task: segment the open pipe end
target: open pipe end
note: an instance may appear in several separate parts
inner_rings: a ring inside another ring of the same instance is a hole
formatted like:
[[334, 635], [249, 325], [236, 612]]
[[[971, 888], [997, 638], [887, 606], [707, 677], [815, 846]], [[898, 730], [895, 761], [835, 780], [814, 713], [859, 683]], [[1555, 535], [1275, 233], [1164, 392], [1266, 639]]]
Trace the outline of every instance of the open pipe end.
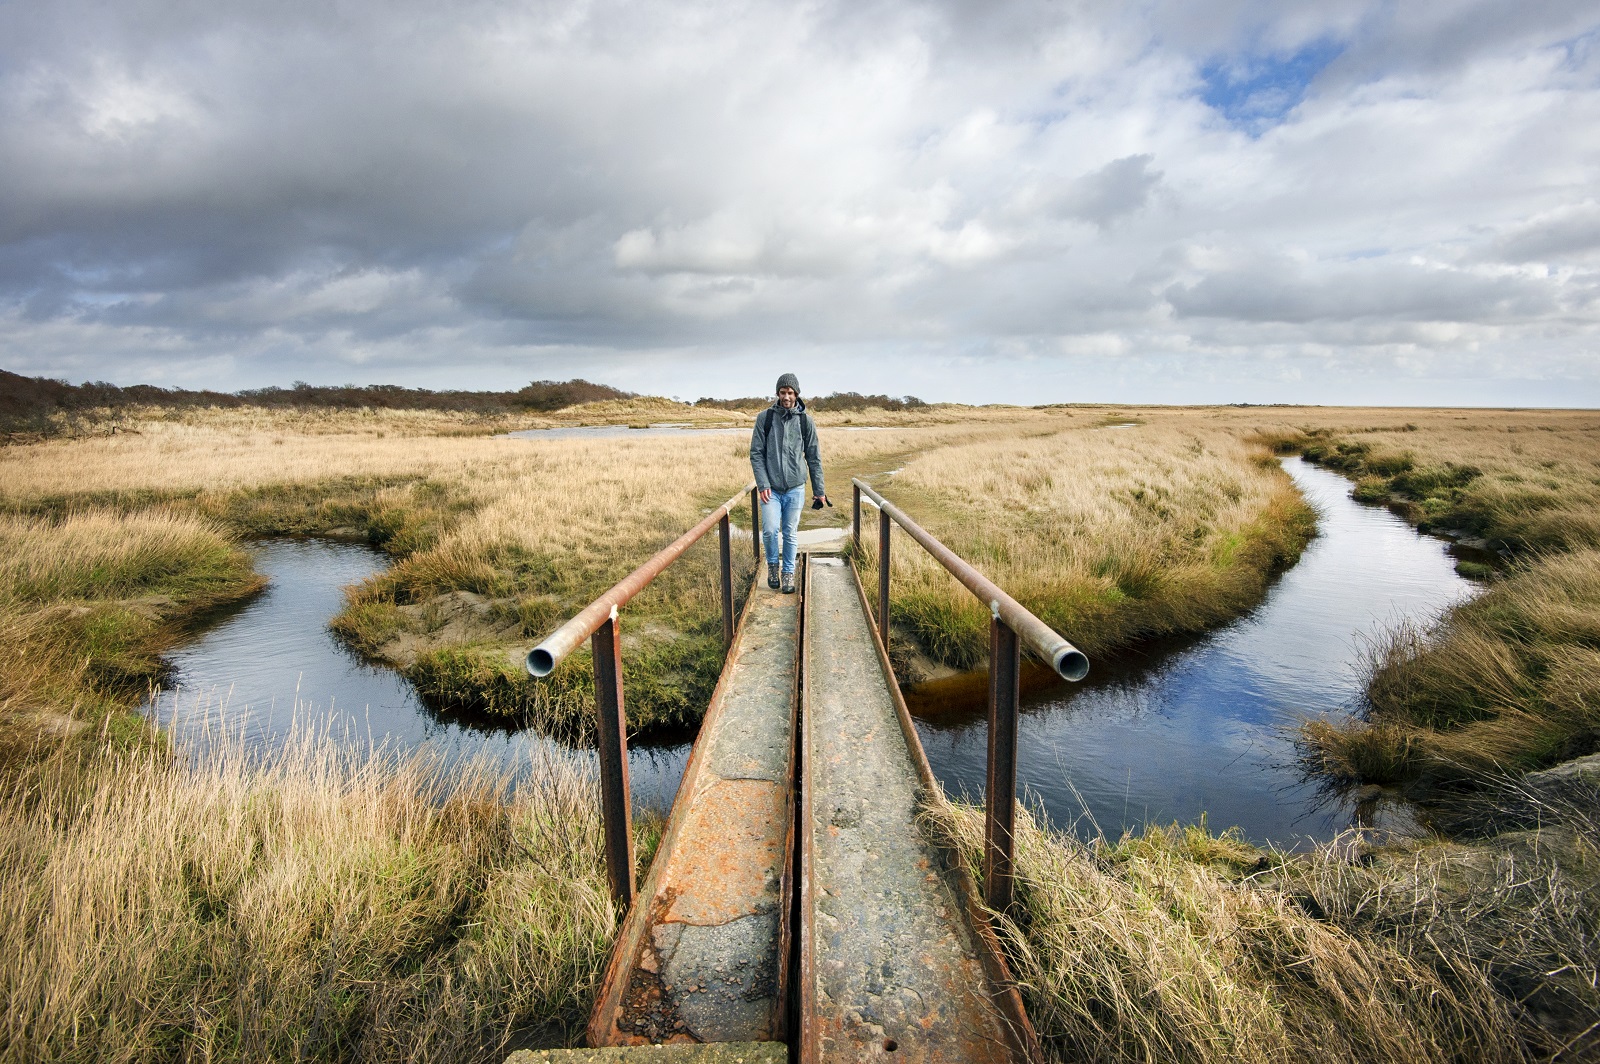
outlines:
[[1054, 663], [1055, 670], [1064, 678], [1070, 681], [1079, 681], [1085, 678], [1089, 671], [1089, 661], [1086, 655], [1075, 648], [1065, 648], [1057, 654]]
[[542, 678], [547, 676], [554, 670], [556, 663], [554, 656], [547, 650], [541, 646], [535, 648], [527, 654], [526, 667], [529, 674], [536, 678]]

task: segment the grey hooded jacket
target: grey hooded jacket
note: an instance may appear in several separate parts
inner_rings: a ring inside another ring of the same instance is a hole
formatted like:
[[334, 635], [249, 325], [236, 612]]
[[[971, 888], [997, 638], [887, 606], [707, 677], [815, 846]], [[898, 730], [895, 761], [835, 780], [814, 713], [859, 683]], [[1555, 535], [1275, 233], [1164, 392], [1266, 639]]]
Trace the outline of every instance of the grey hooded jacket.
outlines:
[[804, 485], [808, 467], [814, 496], [825, 495], [817, 432], [812, 418], [805, 410], [804, 403], [797, 400], [796, 406], [787, 410], [775, 403], [757, 416], [750, 445], [750, 458], [755, 479], [760, 489], [785, 492]]

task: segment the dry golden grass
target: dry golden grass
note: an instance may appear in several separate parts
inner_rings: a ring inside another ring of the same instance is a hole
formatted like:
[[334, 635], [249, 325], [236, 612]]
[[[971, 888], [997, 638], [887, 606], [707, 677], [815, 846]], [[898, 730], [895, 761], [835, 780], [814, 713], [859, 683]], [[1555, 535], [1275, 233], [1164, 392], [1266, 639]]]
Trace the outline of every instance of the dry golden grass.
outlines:
[[[1038, 417], [1005, 433], [948, 445], [908, 460], [903, 469], [877, 483], [886, 496], [1081, 648], [1094, 653], [1154, 634], [1198, 630], [1230, 618], [1257, 600], [1272, 569], [1296, 558], [1313, 529], [1313, 516], [1278, 465], [1228, 431], [1169, 417], [1157, 423], [1114, 429]], [[981, 667], [987, 653], [987, 610], [909, 539], [898, 539], [893, 558], [892, 607], [897, 622], [938, 660], [965, 668]], [[875, 566], [876, 536], [863, 535], [864, 556]]]
[[204, 580], [209, 569], [236, 571], [243, 560], [242, 552], [216, 524], [191, 515], [159, 510], [128, 514], [100, 510], [75, 513], [60, 522], [0, 514], [0, 603], [43, 602], [68, 599], [133, 597], [171, 588], [172, 582]]
[[1537, 769], [1592, 752], [1600, 713], [1600, 551], [1587, 550], [1536, 558], [1495, 583], [1480, 597], [1454, 609], [1433, 632], [1402, 626], [1377, 645], [1370, 665], [1365, 720], [1344, 724], [1323, 723], [1307, 729], [1307, 749], [1324, 773], [1341, 780], [1386, 783], [1462, 783]]
[[[520, 657], [532, 643], [739, 488], [748, 479], [747, 442], [740, 434], [534, 441], [407, 434], [373, 426], [419, 420], [342, 414], [343, 433], [328, 431], [336, 419], [227, 411], [215, 418], [150, 423], [141, 432], [0, 449], [0, 495], [14, 508], [56, 515], [90, 501], [135, 512], [155, 502], [184, 506], [249, 533], [360, 532], [398, 557], [395, 568], [357, 591], [336, 626], [357, 648], [403, 669], [425, 692], [441, 701], [511, 714], [533, 714], [553, 731], [582, 732], [588, 724], [588, 668], [582, 652], [553, 682], [534, 686], [520, 671]], [[709, 541], [674, 566], [624, 617], [631, 712], [640, 726], [697, 718], [720, 666], [713, 547]], [[977, 433], [1007, 431], [982, 424], [829, 434], [831, 479], [880, 467], [886, 459]], [[457, 594], [481, 597], [464, 625]]]
[[1318, 410], [1294, 425], [1263, 426], [1263, 436], [1330, 464], [1361, 480], [1374, 501], [1391, 501], [1418, 523], [1464, 532], [1513, 551], [1548, 551], [1600, 546], [1600, 415], [1592, 411], [1375, 411], [1367, 418]]
[[[996, 918], [1033, 1022], [1053, 1060], [1203, 1064], [1246, 1062], [1505, 1062], [1525, 1060], [1508, 1008], [1476, 970], [1452, 980], [1380, 935], [1359, 936], [1309, 914], [1290, 890], [1246, 882], [1242, 869], [1273, 860], [1248, 845], [1198, 829], [1152, 829], [1143, 836], [1086, 844], [1071, 836], [1044, 831], [1024, 814], [1017, 823], [1018, 919]], [[929, 813], [976, 872], [982, 852], [982, 815], [976, 809], [939, 806]]]
[[[95, 509], [53, 518], [0, 515], [0, 633], [7, 650], [0, 663], [0, 762], [10, 761], [42, 739], [58, 739], [93, 723], [141, 696], [163, 668], [159, 653], [181, 635], [184, 622], [197, 612], [249, 595], [261, 586], [248, 557], [225, 531], [203, 518], [156, 509], [128, 515]], [[138, 731], [121, 722], [118, 735]]]
[[[600, 879], [593, 798], [555, 769], [547, 786], [509, 796], [494, 778], [470, 775], [450, 794], [427, 766], [358, 763], [311, 744], [269, 766], [231, 759], [200, 769], [168, 758], [106, 715], [72, 748], [9, 768], [0, 849], [4, 920], [7, 1044], [18, 1058], [490, 1057], [510, 1028], [569, 1022], [580, 1015], [612, 927]], [[162, 632], [215, 596], [249, 588], [238, 550], [219, 529], [362, 533], [394, 554], [396, 566], [354, 593], [338, 625], [355, 644], [375, 654], [410, 645], [407, 673], [436, 695], [516, 712], [544, 706], [557, 724], [588, 716], [583, 655], [567, 666], [565, 686], [531, 686], [515, 660], [529, 644], [744, 483], [749, 470], [742, 436], [563, 441], [491, 440], [469, 419], [352, 414], [300, 418], [244, 412], [146, 422], [130, 433], [0, 449], [1, 541], [27, 556], [0, 570], [13, 609], [0, 609], [0, 636], [27, 634], [0, 677], [14, 736], [41, 703], [68, 714], [127, 700], [135, 670], [115, 680], [116, 661], [154, 668], [157, 628], [123, 628], [122, 658], [95, 642], [97, 626], [51, 621], [156, 610]], [[822, 436], [829, 488], [840, 507], [807, 518], [844, 519], [852, 474], [878, 474], [882, 491], [1089, 650], [1153, 632], [1205, 627], [1250, 606], [1271, 567], [1295, 556], [1309, 530], [1307, 512], [1280, 471], [1245, 439], [1293, 436], [1310, 415], [1340, 432], [1419, 439], [1436, 420], [1453, 441], [1478, 439], [1450, 413], [1079, 408], [1070, 410], [942, 409], [881, 418], [846, 414]], [[1490, 996], [1471, 943], [1429, 953], [1344, 909], [1321, 921], [1294, 899], [1316, 889], [1252, 883], [1236, 865], [1249, 856], [1226, 842], [1160, 833], [1097, 851], [1027, 828], [1021, 852], [1031, 923], [1010, 930], [1027, 974], [1033, 1018], [1059, 1052], [1128, 1060], [1517, 1059], [1503, 999]], [[623, 616], [627, 691], [634, 710], [697, 716], [721, 663], [709, 543], [683, 560]], [[967, 595], [899, 538], [894, 609], [928, 650], [961, 665], [981, 662], [984, 618]], [[593, 418], [677, 421], [625, 403]], [[71, 1029], [72, 1014], [102, 1017], [100, 1027]], [[1578, 417], [1551, 415], [1570, 435]], [[895, 428], [847, 432], [869, 420]]]
[[237, 745], [209, 751], [204, 763], [151, 748], [49, 758], [12, 777], [0, 793], [0, 996], [6, 1001], [0, 1059], [66, 1061], [379, 1059], [500, 1060], [509, 1034], [531, 1028], [578, 1029], [616, 919], [602, 873], [600, 828], [592, 783], [564, 761], [543, 764], [511, 794], [504, 777], [481, 765], [451, 767], [352, 751], [323, 736], [302, 732], [269, 762], [254, 761]]
[[1390, 843], [1352, 864], [1331, 846], [1279, 864], [1268, 877], [1276, 888], [1293, 892], [1326, 921], [1360, 938], [1390, 942], [1458, 986], [1486, 982], [1502, 1000], [1530, 1059], [1560, 1061], [1593, 1060], [1600, 1051], [1600, 893], [1593, 888], [1600, 869], [1600, 786], [1592, 775], [1529, 787], [1505, 780], [1506, 789], [1491, 801], [1497, 834]]

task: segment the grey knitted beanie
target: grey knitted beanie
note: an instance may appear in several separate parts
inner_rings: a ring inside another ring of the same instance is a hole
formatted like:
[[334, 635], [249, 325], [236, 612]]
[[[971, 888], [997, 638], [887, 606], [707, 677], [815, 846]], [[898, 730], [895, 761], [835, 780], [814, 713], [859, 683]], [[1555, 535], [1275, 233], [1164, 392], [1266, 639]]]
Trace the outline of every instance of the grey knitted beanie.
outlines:
[[785, 387], [790, 387], [799, 395], [800, 391], [798, 380], [795, 374], [791, 373], [784, 373], [778, 378], [775, 391], [780, 390]]

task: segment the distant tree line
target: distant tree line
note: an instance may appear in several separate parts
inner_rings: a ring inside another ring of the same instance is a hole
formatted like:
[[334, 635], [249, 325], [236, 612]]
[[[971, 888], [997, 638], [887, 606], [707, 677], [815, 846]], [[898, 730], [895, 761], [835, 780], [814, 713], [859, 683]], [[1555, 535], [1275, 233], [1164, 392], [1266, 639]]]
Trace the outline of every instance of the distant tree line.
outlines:
[[[802, 399], [809, 411], [856, 411], [870, 409], [897, 411], [915, 409], [927, 406], [925, 402], [914, 396], [893, 397], [881, 394], [865, 395], [855, 392], [835, 392], [826, 396]], [[694, 406], [749, 412], [760, 411], [774, 402], [773, 397], [748, 397], [726, 400], [702, 397], [695, 402]]]
[[29, 378], [0, 369], [0, 431], [48, 431], [53, 416], [95, 410], [117, 411], [143, 407], [186, 408], [239, 407], [424, 410], [493, 414], [541, 413], [591, 401], [634, 398], [634, 393], [580, 379], [561, 382], [536, 381], [517, 391], [436, 391], [389, 385], [315, 386], [297, 381], [290, 388], [271, 387], [228, 393], [209, 390], [168, 389], [150, 385], [119, 386], [101, 381], [76, 385], [47, 378]]

